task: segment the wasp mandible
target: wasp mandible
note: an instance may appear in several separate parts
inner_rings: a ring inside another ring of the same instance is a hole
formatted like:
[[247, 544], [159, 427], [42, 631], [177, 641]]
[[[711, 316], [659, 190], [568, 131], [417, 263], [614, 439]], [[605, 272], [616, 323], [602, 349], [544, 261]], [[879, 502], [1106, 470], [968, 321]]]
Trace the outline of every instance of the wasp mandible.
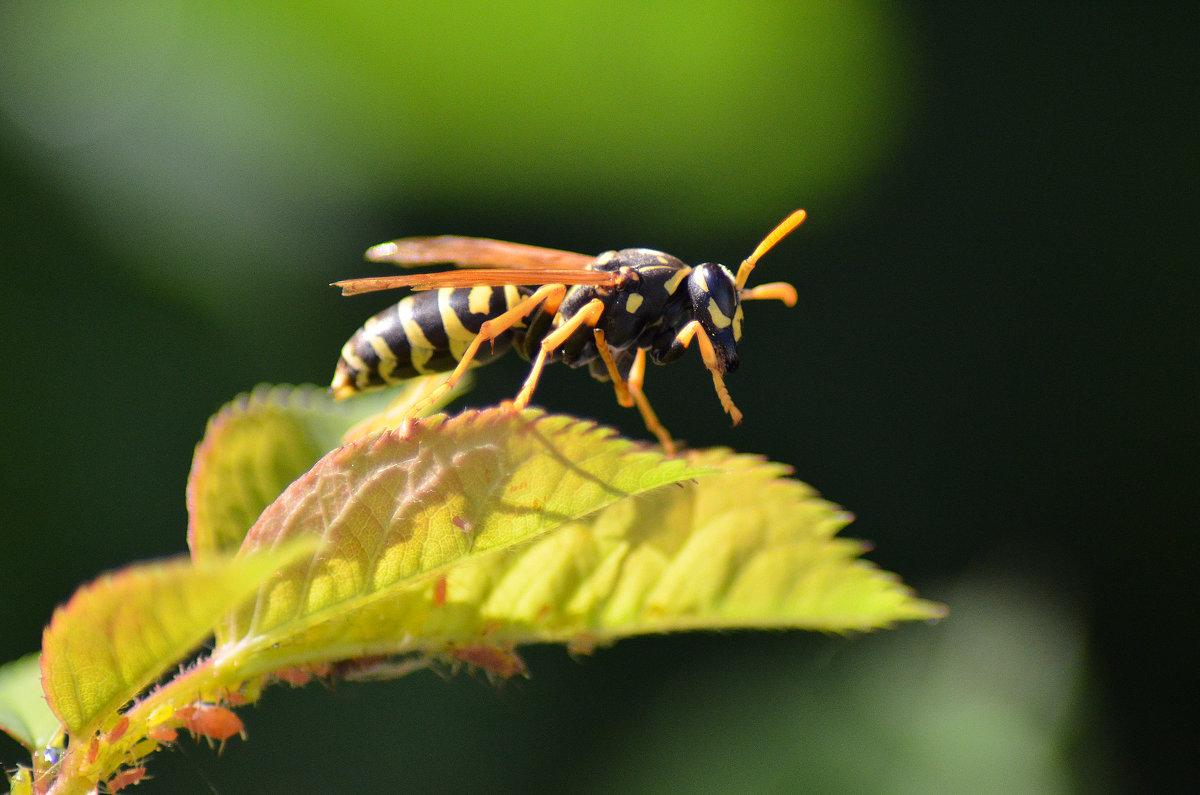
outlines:
[[737, 369], [743, 318], [742, 301], [773, 298], [793, 307], [797, 300], [796, 288], [782, 281], [746, 288], [750, 274], [761, 257], [805, 219], [805, 210], [796, 210], [767, 235], [734, 274], [720, 264], [706, 263], [692, 267], [663, 252], [638, 247], [595, 256], [481, 238], [450, 236], [404, 238], [372, 247], [366, 254], [368, 261], [393, 263], [403, 267], [450, 263], [465, 269], [413, 275], [353, 279], [334, 283], [347, 295], [404, 287], [416, 291], [367, 321], [343, 347], [330, 390], [338, 399], [424, 374], [452, 371], [448, 379], [412, 410], [414, 415], [452, 388], [468, 368], [488, 362], [512, 347], [533, 365], [512, 406], [520, 410], [529, 403], [545, 363], [561, 361], [572, 367], [587, 365], [597, 380], [612, 380], [619, 405], [638, 408], [647, 427], [671, 455], [675, 450], [671, 437], [653, 411], [643, 391], [646, 360], [662, 365], [678, 359], [695, 340], [723, 407], [736, 426], [743, 418], [725, 387], [724, 375]]

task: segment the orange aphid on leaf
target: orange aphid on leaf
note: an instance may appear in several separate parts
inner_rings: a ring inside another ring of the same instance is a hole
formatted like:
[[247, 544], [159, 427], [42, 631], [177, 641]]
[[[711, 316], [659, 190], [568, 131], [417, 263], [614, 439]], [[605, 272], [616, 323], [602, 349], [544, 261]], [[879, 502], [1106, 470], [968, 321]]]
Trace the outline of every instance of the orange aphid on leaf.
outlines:
[[301, 687], [309, 683], [313, 677], [312, 673], [304, 667], [291, 667], [278, 670], [274, 672], [274, 677], [280, 681], [285, 682], [294, 687]]
[[244, 724], [238, 716], [227, 708], [211, 704], [199, 703], [179, 709], [177, 714], [184, 722], [184, 727], [194, 735], [207, 737], [222, 742], [235, 735], [244, 735]]
[[280, 681], [285, 682], [295, 687], [301, 687], [309, 683], [313, 678], [330, 676], [333, 667], [327, 664], [312, 664], [308, 665], [290, 667], [277, 670], [273, 673], [274, 678]]
[[115, 793], [128, 786], [138, 784], [146, 775], [146, 768], [143, 766], [127, 769], [119, 773], [107, 782], [106, 785], [108, 792]]
[[127, 716], [122, 716], [115, 725], [108, 733], [106, 738], [108, 743], [113, 743], [120, 739], [125, 734], [129, 727], [130, 721]]
[[502, 678], [509, 678], [526, 673], [527, 669], [522, 659], [513, 651], [494, 646], [481, 645], [451, 648], [448, 652], [449, 656], [477, 667], [489, 673]]
[[172, 727], [165, 725], [158, 725], [149, 728], [147, 732], [150, 737], [160, 743], [164, 744], [173, 742], [177, 739], [178, 735], [177, 731]]

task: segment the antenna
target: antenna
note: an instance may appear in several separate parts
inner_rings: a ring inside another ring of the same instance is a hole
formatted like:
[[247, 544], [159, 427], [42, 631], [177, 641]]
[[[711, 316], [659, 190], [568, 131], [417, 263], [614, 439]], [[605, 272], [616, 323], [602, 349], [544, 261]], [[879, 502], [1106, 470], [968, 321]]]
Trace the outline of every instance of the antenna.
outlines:
[[736, 278], [736, 287], [740, 290], [745, 286], [751, 272], [760, 258], [806, 219], [806, 211], [800, 208], [792, 213], [766, 236], [758, 245], [754, 251], [739, 267]]

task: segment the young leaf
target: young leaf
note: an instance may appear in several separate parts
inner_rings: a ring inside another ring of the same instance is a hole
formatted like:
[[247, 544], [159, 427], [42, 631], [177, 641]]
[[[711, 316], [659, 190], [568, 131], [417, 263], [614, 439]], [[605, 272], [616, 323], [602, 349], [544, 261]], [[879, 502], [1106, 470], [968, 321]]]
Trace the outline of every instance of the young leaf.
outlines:
[[72, 736], [88, 736], [103, 718], [134, 697], [211, 634], [214, 624], [281, 567], [312, 551], [313, 541], [289, 544], [272, 553], [195, 564], [186, 559], [140, 564], [109, 574], [78, 590], [65, 606], [58, 608], [44, 634], [41, 665], [43, 686], [50, 705]]
[[[879, 629], [901, 620], [930, 619], [944, 616], [944, 606], [919, 599], [895, 577], [860, 559], [866, 548], [861, 542], [834, 537], [852, 518], [804, 484], [785, 477], [786, 468], [748, 456], [735, 456], [723, 450], [693, 452], [694, 465], [721, 466], [724, 473], [677, 490], [660, 492], [637, 504], [632, 518], [613, 510], [576, 527], [576, 541], [594, 552], [597, 565], [592, 576], [570, 591], [560, 613], [562, 624], [554, 634], [578, 629], [602, 642], [626, 635], [686, 629], [793, 628], [839, 632]], [[520, 579], [493, 590], [484, 611], [506, 610], [528, 604], [528, 596], [519, 592]]]
[[[480, 599], [482, 617], [514, 626], [509, 638], [503, 630], [494, 633], [498, 642], [521, 643], [555, 639], [603, 643], [631, 634], [697, 629], [792, 628], [840, 632], [879, 629], [900, 620], [929, 619], [944, 615], [943, 606], [918, 599], [893, 576], [860, 559], [863, 543], [834, 536], [851, 518], [804, 484], [786, 477], [785, 467], [717, 449], [689, 453], [693, 466], [722, 467], [722, 474], [612, 508], [577, 523], [541, 543], [511, 554], [510, 567], [497, 579], [497, 571], [477, 573], [471, 599]], [[450, 578], [447, 600], [454, 597], [456, 580]]]
[[[283, 489], [339, 443], [344, 435], [365, 419], [384, 417], [402, 411], [442, 380], [441, 376], [409, 381], [403, 387], [365, 394], [348, 401], [335, 401], [325, 389], [309, 386], [261, 386], [225, 405], [209, 422], [203, 439], [197, 447], [187, 485], [189, 547], [195, 561], [237, 550], [250, 526]], [[445, 400], [456, 397], [467, 386], [462, 382]]]
[[0, 728], [31, 751], [46, 747], [62, 725], [48, 705], [41, 686], [39, 654], [33, 653], [0, 667]]
[[[255, 602], [238, 612], [235, 624], [218, 635], [219, 643], [246, 654], [240, 640], [258, 647], [257, 665], [274, 665], [299, 652], [307, 662], [353, 656], [342, 649], [324, 648], [320, 638], [336, 636], [354, 649], [354, 611], [389, 597], [407, 585], [474, 558], [527, 542], [569, 521], [657, 487], [703, 474], [706, 470], [635, 446], [592, 423], [530, 410], [517, 414], [505, 408], [415, 423], [406, 429], [372, 433], [330, 453], [271, 505], [247, 535], [243, 552], [272, 547], [291, 538], [321, 538], [321, 550], [263, 586]], [[243, 658], [241, 670], [258, 670]]]
[[526, 545], [467, 560], [445, 570], [445, 583], [417, 585], [359, 611], [344, 628], [330, 627], [323, 641], [333, 646], [339, 628], [347, 647], [356, 642], [368, 653], [440, 652], [482, 645], [503, 648], [538, 642], [567, 642], [581, 652], [629, 635], [686, 630], [792, 628], [839, 632], [872, 630], [900, 621], [939, 618], [946, 612], [944, 606], [919, 599], [895, 577], [860, 559], [864, 544], [834, 536], [851, 518], [800, 482], [786, 478], [787, 468], [724, 450], [687, 452], [690, 465], [722, 472], [624, 501], [564, 525]]

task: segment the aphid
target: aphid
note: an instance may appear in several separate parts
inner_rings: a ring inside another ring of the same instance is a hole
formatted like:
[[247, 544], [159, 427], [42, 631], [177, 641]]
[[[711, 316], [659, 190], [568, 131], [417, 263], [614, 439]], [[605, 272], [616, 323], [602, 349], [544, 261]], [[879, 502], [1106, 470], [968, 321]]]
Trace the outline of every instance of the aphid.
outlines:
[[139, 784], [146, 776], [146, 769], [143, 765], [138, 767], [129, 768], [122, 771], [108, 781], [106, 786], [109, 793], [115, 793], [129, 786]]
[[524, 675], [528, 672], [524, 661], [513, 651], [493, 646], [480, 645], [474, 646], [451, 647], [446, 653], [453, 658], [479, 668], [490, 675], [505, 679], [520, 675]]
[[416, 292], [368, 320], [343, 347], [330, 390], [339, 398], [420, 375], [453, 370], [446, 382], [413, 408], [414, 415], [454, 386], [468, 368], [488, 362], [511, 347], [534, 364], [512, 406], [520, 410], [529, 403], [545, 363], [561, 361], [572, 367], [587, 365], [597, 380], [612, 380], [619, 404], [638, 407], [647, 427], [671, 453], [675, 447], [642, 391], [646, 359], [661, 365], [677, 360], [695, 339], [723, 407], [736, 425], [743, 419], [724, 385], [724, 375], [736, 371], [743, 319], [742, 300], [777, 299], [792, 307], [798, 298], [794, 287], [781, 281], [747, 289], [746, 283], [759, 258], [804, 220], [806, 212], [797, 209], [767, 236], [733, 274], [722, 265], [706, 263], [692, 267], [660, 251], [637, 247], [593, 256], [487, 239], [451, 236], [406, 238], [372, 247], [366, 254], [369, 261], [394, 263], [404, 267], [448, 263], [470, 269], [413, 275], [356, 279], [334, 283], [347, 295], [408, 286]]
[[166, 744], [176, 742], [179, 733], [173, 728], [166, 725], [157, 725], [149, 728], [147, 732], [148, 736], [160, 743]]
[[130, 721], [127, 716], [122, 716], [109, 732], [106, 739], [109, 744], [117, 742], [125, 734], [129, 727]]
[[195, 736], [203, 736], [222, 742], [235, 735], [245, 736], [244, 726], [240, 718], [229, 709], [216, 705], [197, 702], [196, 704], [183, 707], [178, 710], [177, 716], [183, 720], [184, 727]]

